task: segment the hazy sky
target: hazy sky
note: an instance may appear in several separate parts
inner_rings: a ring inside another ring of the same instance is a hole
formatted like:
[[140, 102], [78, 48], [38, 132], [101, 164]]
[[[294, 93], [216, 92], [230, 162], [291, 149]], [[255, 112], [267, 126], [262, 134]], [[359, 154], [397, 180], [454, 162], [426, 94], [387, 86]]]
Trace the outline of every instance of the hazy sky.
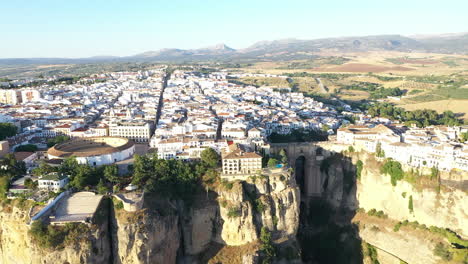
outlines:
[[327, 37], [387, 34], [430, 34], [468, 31], [468, 0], [462, 0], [283, 0], [168, 0], [164, 1], [154, 0], [55, 0], [0, 0], [0, 58], [37, 57], [84, 57], [100, 55], [111, 55], [124, 56], [164, 48], [198, 48], [222, 42], [234, 48], [244, 48], [257, 41], [290, 38], [309, 39]]

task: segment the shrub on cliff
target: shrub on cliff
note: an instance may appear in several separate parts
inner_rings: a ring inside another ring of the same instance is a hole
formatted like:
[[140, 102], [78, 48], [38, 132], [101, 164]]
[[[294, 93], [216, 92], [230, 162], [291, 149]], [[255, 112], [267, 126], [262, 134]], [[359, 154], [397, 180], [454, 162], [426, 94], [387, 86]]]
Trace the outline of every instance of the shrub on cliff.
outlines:
[[361, 179], [361, 174], [363, 169], [363, 165], [364, 165], [362, 161], [360, 160], [358, 160], [356, 164], [356, 173], [357, 179], [361, 180], [359, 179]]
[[414, 209], [413, 204], [413, 199], [412, 195], [409, 197], [408, 208], [411, 214], [412, 212], [413, 214]]
[[435, 247], [433, 253], [434, 251], [434, 255], [441, 257], [442, 259], [446, 261], [450, 261], [452, 258], [452, 254], [449, 250], [443, 243], [439, 242]]
[[236, 207], [231, 207], [229, 208], [228, 209], [228, 214], [227, 214], [229, 218], [241, 217], [239, 216], [241, 216], [241, 212], [240, 208]]
[[272, 262], [276, 255], [276, 251], [272, 241], [271, 233], [264, 227], [261, 228], [260, 240], [261, 244], [260, 247], [264, 255], [263, 259], [262, 264], [267, 264], [272, 263]]
[[404, 175], [401, 164], [397, 161], [394, 161], [390, 159], [386, 159], [384, 164], [381, 168], [381, 173], [387, 174], [391, 176], [391, 185], [396, 186], [398, 180], [402, 180]]
[[89, 229], [85, 224], [67, 224], [64, 226], [57, 226], [47, 225], [40, 220], [39, 221], [35, 221], [31, 224], [31, 228], [29, 232], [32, 238], [32, 241], [38, 246], [42, 248], [51, 249], [58, 249], [62, 248], [66, 245], [73, 245], [80, 242], [81, 240], [86, 238], [86, 234], [88, 233]]

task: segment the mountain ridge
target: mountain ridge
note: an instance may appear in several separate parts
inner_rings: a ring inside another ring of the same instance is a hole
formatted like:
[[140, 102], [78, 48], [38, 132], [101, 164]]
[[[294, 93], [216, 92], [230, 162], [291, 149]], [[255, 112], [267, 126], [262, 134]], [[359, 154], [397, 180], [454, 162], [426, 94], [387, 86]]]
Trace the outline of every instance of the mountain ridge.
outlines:
[[353, 52], [384, 51], [389, 50], [405, 52], [422, 52], [456, 54], [468, 54], [468, 32], [462, 33], [439, 34], [431, 36], [427, 35], [404, 36], [396, 34], [361, 36], [352, 36], [304, 40], [291, 38], [283, 39], [258, 41], [243, 49], [234, 49], [223, 43], [196, 49], [188, 49], [168, 48], [144, 52], [129, 56], [113, 56], [109, 55], [84, 58], [10, 58], [0, 59], [0, 64], [10, 64], [85, 63], [113, 61], [159, 61], [163, 62], [182, 61], [225, 60], [248, 59], [256, 59], [274, 56], [280, 56], [287, 59], [298, 59], [304, 56], [298, 54], [319, 52], [323, 50], [330, 50], [338, 52]]

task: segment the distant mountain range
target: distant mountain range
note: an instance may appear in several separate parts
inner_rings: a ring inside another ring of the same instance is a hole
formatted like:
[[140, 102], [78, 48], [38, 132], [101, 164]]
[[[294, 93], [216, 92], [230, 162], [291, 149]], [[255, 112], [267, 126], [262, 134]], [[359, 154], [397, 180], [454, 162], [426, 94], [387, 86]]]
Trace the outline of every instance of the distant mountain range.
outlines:
[[66, 58], [24, 58], [0, 59], [0, 65], [17, 64], [56, 64], [79, 63], [120, 62], [182, 62], [211, 61], [215, 60], [224, 61], [282, 60], [307, 58], [320, 51], [351, 52], [383, 51], [424, 52], [455, 54], [468, 54], [468, 33], [458, 33], [454, 34], [428, 35], [417, 35], [409, 37], [398, 35], [385, 35], [330, 38], [307, 40], [289, 39], [258, 42], [247, 48], [236, 50], [224, 44], [218, 44], [214, 46], [197, 49], [163, 49], [155, 51], [149, 51], [131, 56], [122, 57], [110, 56], [98, 56], [87, 58], [74, 59]]

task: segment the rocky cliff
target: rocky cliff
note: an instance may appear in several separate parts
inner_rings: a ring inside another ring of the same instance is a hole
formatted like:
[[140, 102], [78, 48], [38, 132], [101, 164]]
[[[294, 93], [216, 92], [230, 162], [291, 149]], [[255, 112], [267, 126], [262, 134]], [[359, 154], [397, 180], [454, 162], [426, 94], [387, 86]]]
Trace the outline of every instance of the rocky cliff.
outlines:
[[130, 263], [205, 263], [215, 259], [239, 259], [238, 263], [256, 263], [260, 256], [258, 242], [261, 227], [265, 227], [270, 231], [275, 242], [290, 247], [295, 245], [295, 237], [298, 229], [299, 207], [299, 190], [289, 172], [274, 176], [254, 177], [245, 181], [219, 182], [207, 193], [201, 192], [196, 194], [192, 204], [188, 207], [180, 201], [168, 201], [160, 197], [147, 195], [143, 209], [135, 212], [126, 212], [117, 200], [99, 208], [100, 221], [89, 227], [89, 231], [79, 234], [80, 242], [65, 239], [61, 246], [51, 249], [45, 249], [32, 239], [29, 231], [27, 211], [29, 207], [25, 206], [21, 209], [16, 205], [3, 205], [0, 214], [0, 263], [113, 263], [119, 264]]
[[161, 212], [163, 210], [153, 209], [145, 209], [132, 213], [128, 213], [121, 210], [115, 213], [115, 218], [111, 219], [113, 229], [111, 242], [113, 247], [113, 263], [119, 264], [124, 263], [134, 264], [139, 263], [176, 263], [177, 254], [179, 249], [180, 243], [179, 217], [171, 210], [167, 210], [162, 214], [153, 211]]
[[[406, 181], [398, 181], [395, 187], [391, 185], [390, 176], [381, 174], [379, 168], [375, 164], [373, 158], [367, 155], [363, 156], [364, 168], [362, 172], [361, 179], [358, 183], [357, 188], [357, 198], [359, 203], [359, 207], [369, 210], [374, 208], [383, 211], [391, 218], [401, 220], [417, 221], [428, 226], [435, 226], [448, 228], [456, 232], [465, 237], [468, 237], [468, 197], [464, 191], [453, 188], [445, 187], [439, 189], [415, 185]], [[409, 209], [410, 197], [412, 201], [412, 210]]]
[[361, 239], [374, 246], [378, 251], [377, 257], [382, 264], [395, 262], [400, 263], [400, 260], [413, 264], [447, 263], [439, 257], [434, 256], [433, 250], [437, 243], [443, 243], [445, 240], [438, 235], [434, 234], [429, 231], [419, 230], [409, 227], [405, 227], [401, 230], [397, 232], [393, 231], [395, 221], [369, 216], [360, 212], [354, 219], [359, 225], [359, 235]]
[[[432, 233], [425, 229], [417, 231], [408, 229], [403, 232], [393, 232], [395, 222], [408, 220], [415, 223], [419, 226], [447, 228], [466, 238], [468, 234], [468, 198], [465, 191], [444, 185], [440, 185], [437, 179], [430, 179], [427, 172], [407, 177], [403, 180], [397, 181], [396, 186], [392, 185], [390, 176], [381, 173], [380, 168], [384, 161], [376, 159], [372, 154], [363, 152], [355, 153], [344, 152], [338, 153], [332, 153], [327, 159], [326, 166], [321, 166], [320, 174], [322, 181], [323, 198], [330, 206], [335, 215], [330, 221], [340, 224], [348, 224], [359, 223], [357, 230], [359, 238], [374, 246], [386, 259], [380, 259], [381, 263], [398, 263], [399, 259], [403, 260], [409, 263], [444, 263], [441, 259], [434, 255], [435, 244], [439, 241], [448, 245], [449, 241], [443, 236]], [[385, 220], [363, 217], [361, 212], [368, 212], [373, 209], [385, 215]], [[356, 165], [359, 160], [363, 164], [359, 179], [357, 179], [357, 169]], [[450, 178], [452, 173], [445, 173], [442, 178]], [[462, 186], [456, 184], [452, 181], [452, 186]], [[455, 173], [460, 177], [461, 172]]]
[[294, 245], [299, 223], [299, 211], [300, 195], [294, 179], [289, 173], [285, 173], [269, 177], [252, 177], [245, 181], [223, 182], [216, 186], [212, 194], [214, 198], [198, 198], [197, 205], [184, 214], [182, 229], [183, 231], [184, 250], [186, 254], [196, 259], [196, 255], [205, 255], [207, 251], [210, 251], [213, 244], [224, 246], [243, 246], [258, 241], [261, 227], [266, 227], [271, 233], [274, 240], [283, 242], [288, 241]]
[[109, 242], [109, 234], [106, 222], [95, 225], [86, 230], [84, 234], [77, 234], [79, 241], [64, 240], [72, 243], [64, 243], [62, 248], [56, 250], [44, 248], [33, 242], [31, 237], [28, 232], [30, 228], [25, 224], [28, 220], [27, 207], [15, 205], [3, 204], [0, 213], [0, 263], [92, 263], [105, 263], [110, 259], [111, 253]]

